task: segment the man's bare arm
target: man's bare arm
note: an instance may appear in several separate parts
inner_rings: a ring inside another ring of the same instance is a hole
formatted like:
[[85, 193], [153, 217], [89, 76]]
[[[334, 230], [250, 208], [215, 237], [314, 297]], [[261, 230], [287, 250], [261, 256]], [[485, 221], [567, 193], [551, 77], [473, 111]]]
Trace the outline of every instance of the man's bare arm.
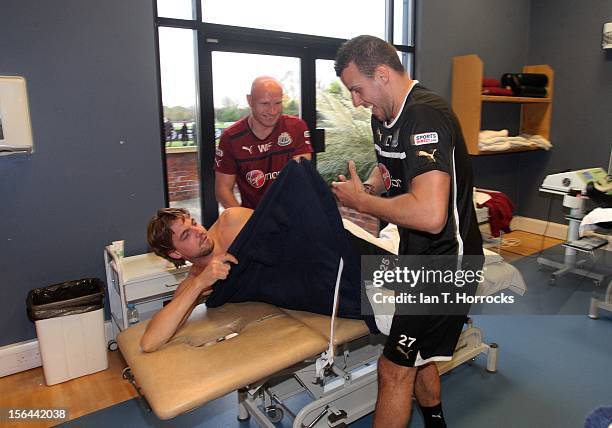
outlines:
[[232, 243], [240, 232], [254, 211], [248, 208], [240, 207], [233, 207], [225, 210], [221, 213], [215, 227], [224, 232], [217, 234], [217, 238], [222, 248], [229, 248]]
[[448, 210], [448, 203], [450, 191], [450, 177], [447, 173], [436, 170], [426, 172], [412, 179], [409, 193], [390, 198], [383, 198], [366, 193], [362, 183], [357, 175], [353, 161], [349, 162], [350, 180], [333, 183], [332, 188], [335, 195], [342, 204], [368, 214], [372, 215], [403, 227], [435, 234], [440, 232], [446, 223]]
[[446, 223], [448, 214], [448, 200], [450, 188], [450, 176], [442, 171], [429, 171], [414, 178], [411, 182], [411, 189], [409, 193], [390, 198], [384, 198], [365, 194], [359, 206], [363, 212], [403, 227], [435, 234], [441, 231]]
[[[371, 171], [367, 179], [363, 182], [364, 192], [374, 195], [380, 195], [386, 191], [380, 170], [376, 165]], [[340, 182], [345, 182], [349, 180], [343, 175], [339, 175], [338, 178]]]
[[240, 204], [234, 195], [233, 191], [236, 180], [236, 176], [231, 174], [227, 174], [221, 173], [217, 171], [215, 174], [215, 191], [216, 199], [222, 204], [224, 208], [236, 207], [240, 207]]
[[201, 297], [209, 295], [212, 291], [212, 286], [217, 280], [226, 278], [231, 267], [228, 262], [237, 263], [236, 259], [228, 252], [212, 259], [208, 266], [198, 275], [189, 275], [187, 279], [181, 283], [175, 292], [172, 301], [162, 308], [150, 321], [141, 339], [141, 349], [145, 352], [153, 352], [169, 340], [187, 319], [199, 301]]

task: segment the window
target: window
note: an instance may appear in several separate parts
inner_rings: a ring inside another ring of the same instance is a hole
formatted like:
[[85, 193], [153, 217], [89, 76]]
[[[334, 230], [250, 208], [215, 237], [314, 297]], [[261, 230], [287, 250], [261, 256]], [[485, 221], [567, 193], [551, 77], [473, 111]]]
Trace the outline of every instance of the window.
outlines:
[[[335, 61], [318, 59], [316, 63], [316, 106], [317, 128], [325, 129], [325, 152], [319, 153], [317, 160], [317, 170], [328, 184], [337, 179], [340, 174], [348, 176], [347, 161], [351, 160], [355, 161], [358, 173], [362, 180], [367, 179], [371, 171], [377, 163], [372, 144], [371, 117], [371, 111], [363, 107], [354, 108], [350, 94], [336, 75], [333, 66]], [[379, 231], [379, 220], [369, 215], [359, 213], [349, 208], [341, 207], [341, 216], [350, 220], [374, 235]]]
[[[234, 121], [248, 113], [248, 107], [246, 96], [250, 91], [252, 82], [257, 76], [267, 75], [276, 78], [283, 87], [285, 98], [284, 103], [284, 113], [300, 116], [300, 109], [301, 101], [300, 62], [298, 58], [268, 55], [212, 51], [213, 79], [213, 88], [215, 111], [215, 123]], [[224, 113], [222, 117], [218, 117], [220, 113]]]
[[287, 32], [348, 39], [361, 34], [369, 34], [383, 38], [385, 33], [385, 0], [315, 0], [303, 1], [269, 0], [246, 1], [242, 0], [202, 0], [202, 13], [204, 22]]
[[[283, 103], [283, 113], [300, 116], [301, 97], [300, 92], [300, 63], [299, 58], [280, 56], [227, 52], [212, 51], [212, 58], [214, 107], [215, 115], [215, 142], [218, 147], [220, 137], [223, 130], [250, 113], [246, 97], [250, 92], [252, 82], [256, 77], [265, 75], [274, 77], [282, 84], [284, 96]], [[235, 185], [234, 193], [237, 200], [241, 201], [240, 195]], [[219, 203], [219, 212], [224, 209]]]
[[166, 161], [168, 202], [171, 207], [183, 207], [189, 209], [193, 217], [201, 222], [200, 203], [199, 143], [198, 130], [199, 115], [196, 106], [197, 104], [194, 31], [188, 29], [160, 27], [159, 32], [160, 71], [162, 95], [165, 157]]
[[[403, 64], [411, 72], [413, 68], [415, 51], [413, 30], [415, 0], [314, 0], [307, 2], [292, 0], [156, 0], [161, 96], [164, 118], [160, 117], [165, 137], [162, 143], [166, 161], [168, 205], [187, 207], [204, 225], [210, 225], [217, 217], [219, 211], [214, 192], [214, 153], [221, 131], [239, 118], [249, 113], [246, 98], [253, 78], [259, 75], [272, 75], [282, 82], [286, 95], [283, 112], [303, 117], [311, 131], [324, 127], [326, 151], [316, 154], [317, 168], [328, 181], [344, 171], [346, 162], [338, 162], [339, 157], [357, 159], [360, 174], [364, 176], [375, 163], [369, 123], [369, 110], [353, 108], [347, 92], [333, 72], [333, 59], [338, 48], [344, 40], [364, 33], [393, 40]], [[189, 168], [177, 160], [179, 156], [191, 158]], [[347, 140], [347, 133], [355, 133], [356, 139]], [[332, 111], [339, 106], [344, 109], [345, 114]], [[314, 142], [320, 132], [311, 133]]]
[[325, 136], [326, 150], [318, 155], [317, 166], [318, 171], [328, 183], [337, 180], [339, 174], [347, 175], [347, 160], [351, 159], [355, 161], [361, 178], [365, 180], [376, 163], [376, 159], [372, 145], [372, 134], [370, 122], [371, 112], [363, 107], [357, 108], [353, 107], [350, 94], [335, 74], [333, 66], [334, 60], [316, 60], [317, 94], [317, 128], [325, 128]]
[[157, 15], [160, 17], [180, 19], [190, 20], [194, 18], [192, 7], [192, 0], [157, 0]]
[[414, 22], [414, 0], [393, 0], [394, 4], [393, 29], [393, 45], [413, 46], [414, 42], [413, 32], [414, 26], [411, 22]]

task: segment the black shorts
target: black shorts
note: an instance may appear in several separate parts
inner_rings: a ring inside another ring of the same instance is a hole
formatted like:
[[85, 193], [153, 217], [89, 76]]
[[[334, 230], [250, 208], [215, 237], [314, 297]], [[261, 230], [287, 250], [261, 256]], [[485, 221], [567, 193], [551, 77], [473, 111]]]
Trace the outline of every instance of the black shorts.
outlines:
[[393, 320], [389, 336], [387, 339], [383, 353], [385, 357], [395, 364], [408, 367], [417, 367], [432, 361], [447, 361], [451, 359], [466, 319], [465, 315], [395, 315]]

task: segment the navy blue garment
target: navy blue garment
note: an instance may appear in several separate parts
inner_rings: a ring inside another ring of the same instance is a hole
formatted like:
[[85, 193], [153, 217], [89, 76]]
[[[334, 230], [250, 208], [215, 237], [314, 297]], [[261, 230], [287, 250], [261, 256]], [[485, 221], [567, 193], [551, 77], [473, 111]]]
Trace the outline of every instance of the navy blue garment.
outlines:
[[377, 331], [372, 318], [361, 316], [360, 258], [349, 242], [334, 197], [326, 184], [308, 160], [289, 162], [281, 172], [255, 211], [227, 251], [238, 259], [238, 265], [233, 266], [227, 279], [216, 283], [206, 302], [207, 307], [216, 307], [229, 302], [261, 301], [284, 308], [331, 315], [340, 256], [345, 260], [339, 294], [338, 316], [348, 318], [364, 318], [372, 331]]

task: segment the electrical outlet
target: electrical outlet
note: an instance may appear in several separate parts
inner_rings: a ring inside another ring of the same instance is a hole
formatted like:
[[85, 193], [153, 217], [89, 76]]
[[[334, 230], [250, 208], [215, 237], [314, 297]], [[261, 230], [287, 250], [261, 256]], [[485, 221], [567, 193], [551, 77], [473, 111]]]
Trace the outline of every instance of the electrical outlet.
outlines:
[[[42, 361], [38, 344], [38, 339], [21, 342], [0, 347], [0, 377], [9, 375], [34, 368], [42, 365]], [[105, 334], [107, 342], [115, 338], [115, 334], [113, 330], [113, 326], [110, 321], [106, 321], [104, 326], [105, 330]]]
[[40, 366], [42, 365], [42, 361], [40, 353], [38, 346], [33, 353], [32, 356], [33, 360], [33, 364], [36, 364], [35, 367]]
[[23, 366], [27, 365], [29, 360], [29, 356], [27, 351], [26, 351], [15, 354], [16, 358], [16, 362], [18, 366]]
[[16, 358], [16, 363], [18, 368], [22, 368], [26, 370], [30, 368], [37, 367], [41, 365], [41, 360], [39, 351], [38, 347], [15, 354]]
[[5, 376], [26, 370], [41, 366], [41, 358], [37, 339], [25, 342], [0, 347], [0, 377]]

